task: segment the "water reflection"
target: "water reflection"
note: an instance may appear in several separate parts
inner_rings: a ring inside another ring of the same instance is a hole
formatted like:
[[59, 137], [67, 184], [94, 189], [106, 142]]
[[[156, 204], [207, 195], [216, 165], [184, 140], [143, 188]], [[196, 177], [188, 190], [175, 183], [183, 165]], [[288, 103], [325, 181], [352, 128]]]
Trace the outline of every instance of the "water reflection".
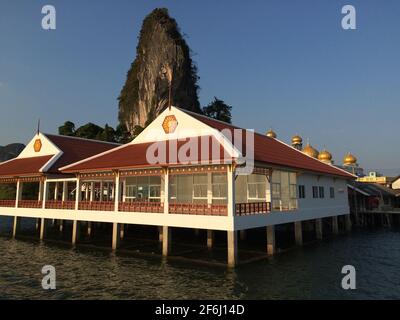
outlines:
[[[279, 255], [271, 259], [246, 265], [234, 270], [185, 262], [167, 261], [157, 257], [137, 257], [129, 255], [115, 254], [107, 250], [100, 250], [93, 248], [80, 248], [74, 249], [68, 246], [51, 243], [41, 243], [30, 240], [14, 240], [4, 237], [0, 237], [0, 299], [196, 299], [312, 299], [358, 299], [362, 298], [387, 299], [400, 299], [400, 278], [398, 267], [400, 263], [400, 232], [383, 230], [367, 231], [354, 231], [350, 236], [340, 236]], [[341, 289], [340, 284], [342, 278], [341, 269], [344, 264], [353, 264], [357, 271], [357, 291], [345, 291]], [[41, 288], [41, 268], [47, 264], [55, 266], [57, 274], [57, 291], [46, 291]]]

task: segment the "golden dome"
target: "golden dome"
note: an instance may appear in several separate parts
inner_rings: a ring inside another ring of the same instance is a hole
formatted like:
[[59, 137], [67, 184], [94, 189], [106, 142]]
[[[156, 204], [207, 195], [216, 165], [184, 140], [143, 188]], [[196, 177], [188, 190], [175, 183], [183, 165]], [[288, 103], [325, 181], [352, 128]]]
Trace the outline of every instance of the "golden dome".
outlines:
[[332, 156], [330, 152], [329, 152], [325, 149], [319, 153], [318, 158], [320, 161], [327, 162], [331, 162], [332, 160]]
[[316, 158], [317, 158], [319, 154], [318, 150], [317, 150], [314, 148], [308, 143], [306, 147], [304, 147], [302, 151], [309, 156]]
[[267, 136], [271, 138], [275, 138], [277, 137], [276, 133], [271, 129], [273, 128], [269, 129], [266, 133], [266, 137]]
[[292, 145], [295, 145], [303, 143], [302, 142], [302, 138], [298, 135], [296, 135], [292, 137]]
[[350, 153], [346, 153], [348, 154], [344, 157], [343, 162], [344, 165], [353, 165], [357, 163], [357, 158]]

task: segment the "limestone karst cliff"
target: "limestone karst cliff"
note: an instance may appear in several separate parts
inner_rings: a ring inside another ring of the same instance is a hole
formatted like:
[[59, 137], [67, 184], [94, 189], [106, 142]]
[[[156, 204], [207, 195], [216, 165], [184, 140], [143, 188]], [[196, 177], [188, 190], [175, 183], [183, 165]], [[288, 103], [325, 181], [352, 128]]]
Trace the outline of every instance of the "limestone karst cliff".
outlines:
[[198, 99], [197, 70], [190, 56], [190, 49], [181, 34], [175, 20], [169, 16], [167, 9], [155, 9], [144, 19], [138, 42], [136, 57], [127, 74], [127, 78], [119, 97], [119, 123], [124, 124], [132, 135], [136, 126], [143, 127], [168, 106], [169, 84], [166, 70], [172, 71], [172, 101], [173, 105], [196, 112], [201, 112]]

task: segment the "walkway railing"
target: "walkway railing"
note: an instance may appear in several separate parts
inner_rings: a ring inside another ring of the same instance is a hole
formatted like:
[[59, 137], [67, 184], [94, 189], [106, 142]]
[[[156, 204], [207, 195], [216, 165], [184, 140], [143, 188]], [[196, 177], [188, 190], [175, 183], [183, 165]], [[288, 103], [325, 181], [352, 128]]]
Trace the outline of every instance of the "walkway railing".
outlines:
[[75, 201], [61, 201], [51, 200], [47, 200], [45, 203], [45, 208], [48, 209], [53, 209], [70, 210], [74, 210], [75, 208]]
[[214, 204], [203, 204], [183, 203], [170, 203], [169, 206], [169, 214], [181, 214], [204, 215], [208, 215], [227, 216], [227, 204], [220, 205]]
[[17, 200], [0, 200], [0, 207], [15, 207], [16, 201]]
[[247, 215], [260, 214], [267, 213], [271, 212], [271, 203], [269, 202], [255, 202], [253, 203], [236, 203], [236, 215], [242, 216], [243, 215]]
[[80, 201], [78, 205], [78, 209], [80, 210], [99, 211], [114, 211], [115, 205], [114, 201]]
[[21, 208], [42, 208], [42, 201], [34, 200], [20, 200], [18, 203], [18, 207]]
[[162, 203], [158, 202], [120, 202], [119, 205], [119, 211], [122, 212], [148, 212], [159, 213], [163, 213], [164, 211]]

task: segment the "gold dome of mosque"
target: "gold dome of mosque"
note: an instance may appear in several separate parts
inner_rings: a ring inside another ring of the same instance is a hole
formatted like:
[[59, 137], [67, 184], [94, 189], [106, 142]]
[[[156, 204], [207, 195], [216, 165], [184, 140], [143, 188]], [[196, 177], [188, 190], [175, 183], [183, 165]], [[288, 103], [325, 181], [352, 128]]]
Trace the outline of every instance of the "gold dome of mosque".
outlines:
[[314, 148], [308, 143], [306, 146], [307, 147], [304, 147], [302, 151], [309, 156], [314, 157], [312, 158], [317, 158], [319, 154], [318, 150]]
[[343, 160], [343, 164], [346, 165], [355, 165], [357, 162], [357, 158], [349, 152], [344, 158]]
[[276, 134], [272, 129], [271, 127], [266, 133], [266, 137], [267, 136], [271, 138], [276, 138], [277, 136]]
[[327, 162], [331, 162], [332, 160], [332, 154], [328, 151], [325, 149], [319, 153], [318, 158], [320, 161]]
[[292, 137], [292, 145], [301, 144], [303, 140], [302, 139], [299, 135], [296, 135]]

